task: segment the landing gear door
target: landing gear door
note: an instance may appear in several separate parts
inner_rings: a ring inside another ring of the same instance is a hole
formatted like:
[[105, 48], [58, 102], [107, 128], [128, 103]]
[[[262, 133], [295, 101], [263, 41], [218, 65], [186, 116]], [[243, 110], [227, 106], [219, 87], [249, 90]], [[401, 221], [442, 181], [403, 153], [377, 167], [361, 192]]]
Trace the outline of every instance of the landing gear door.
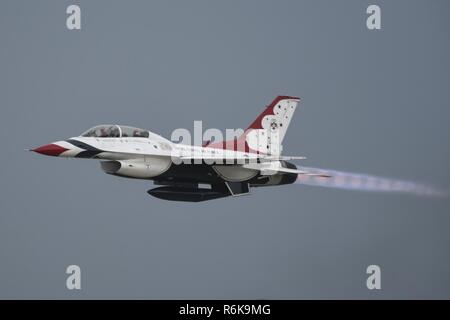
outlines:
[[248, 194], [250, 193], [250, 188], [248, 183], [238, 182], [225, 182], [226, 185], [232, 196], [238, 196]]

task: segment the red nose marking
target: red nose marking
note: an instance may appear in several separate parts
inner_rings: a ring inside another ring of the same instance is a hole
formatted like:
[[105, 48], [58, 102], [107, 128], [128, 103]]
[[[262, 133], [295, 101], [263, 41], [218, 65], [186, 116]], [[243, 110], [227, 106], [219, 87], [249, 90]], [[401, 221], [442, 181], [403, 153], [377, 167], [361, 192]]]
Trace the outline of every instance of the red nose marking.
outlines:
[[47, 144], [31, 150], [32, 151], [45, 155], [52, 156], [57, 156], [66, 151], [70, 149], [67, 149], [55, 144]]

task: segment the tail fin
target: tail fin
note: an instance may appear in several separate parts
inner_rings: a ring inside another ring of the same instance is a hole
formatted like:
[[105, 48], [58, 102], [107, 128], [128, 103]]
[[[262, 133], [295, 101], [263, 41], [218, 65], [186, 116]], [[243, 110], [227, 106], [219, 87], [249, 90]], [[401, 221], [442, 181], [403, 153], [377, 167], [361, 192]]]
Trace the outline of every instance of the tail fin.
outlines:
[[301, 98], [296, 97], [286, 96], [277, 96], [271, 103], [256, 119], [246, 130], [255, 129], [260, 129], [273, 130], [278, 129], [280, 137], [280, 144], [283, 139], [293, 115], [300, 99]]
[[277, 96], [265, 109], [244, 132], [238, 139], [204, 145], [209, 147], [242, 151], [270, 155], [280, 155], [282, 150], [282, 145], [281, 145], [300, 98], [288, 96]]
[[282, 148], [282, 142], [287, 131], [289, 125], [300, 99], [299, 97], [283, 96], [277, 96], [272, 102], [256, 119], [247, 129], [245, 132], [245, 138], [249, 148], [258, 151], [258, 153], [263, 153], [275, 155], [281, 154]]

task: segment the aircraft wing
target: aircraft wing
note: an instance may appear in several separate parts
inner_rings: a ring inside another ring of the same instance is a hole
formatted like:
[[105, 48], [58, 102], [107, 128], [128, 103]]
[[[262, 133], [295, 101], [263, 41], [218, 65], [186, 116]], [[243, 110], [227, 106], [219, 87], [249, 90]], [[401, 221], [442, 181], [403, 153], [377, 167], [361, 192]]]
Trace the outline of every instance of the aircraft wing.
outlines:
[[248, 154], [240, 156], [241, 155], [235, 155], [228, 157], [222, 154], [218, 154], [214, 156], [209, 155], [207, 156], [180, 156], [179, 158], [182, 160], [211, 160], [209, 161], [218, 160], [243, 160], [256, 159], [264, 161], [271, 161], [292, 160], [303, 160], [307, 158], [303, 156], [268, 156], [261, 154]]
[[227, 160], [236, 161], [241, 161], [244, 163], [245, 160], [252, 160], [263, 159], [263, 158], [256, 156], [249, 156], [251, 157], [245, 156], [235, 156], [231, 157], [217, 156], [204, 156], [206, 157], [198, 156], [182, 156], [178, 157], [174, 156], [176, 158], [178, 158], [182, 160], [201, 160], [213, 162], [222, 160], [225, 164]]

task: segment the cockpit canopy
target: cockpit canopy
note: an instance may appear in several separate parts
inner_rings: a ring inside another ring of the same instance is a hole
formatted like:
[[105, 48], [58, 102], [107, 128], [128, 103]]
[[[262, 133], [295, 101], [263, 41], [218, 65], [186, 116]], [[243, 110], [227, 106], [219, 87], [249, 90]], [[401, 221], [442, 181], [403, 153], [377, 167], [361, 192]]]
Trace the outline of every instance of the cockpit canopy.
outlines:
[[83, 137], [113, 138], [128, 137], [138, 137], [149, 138], [149, 132], [145, 130], [133, 127], [126, 126], [110, 125], [100, 125], [92, 128], [88, 130], [81, 135]]

